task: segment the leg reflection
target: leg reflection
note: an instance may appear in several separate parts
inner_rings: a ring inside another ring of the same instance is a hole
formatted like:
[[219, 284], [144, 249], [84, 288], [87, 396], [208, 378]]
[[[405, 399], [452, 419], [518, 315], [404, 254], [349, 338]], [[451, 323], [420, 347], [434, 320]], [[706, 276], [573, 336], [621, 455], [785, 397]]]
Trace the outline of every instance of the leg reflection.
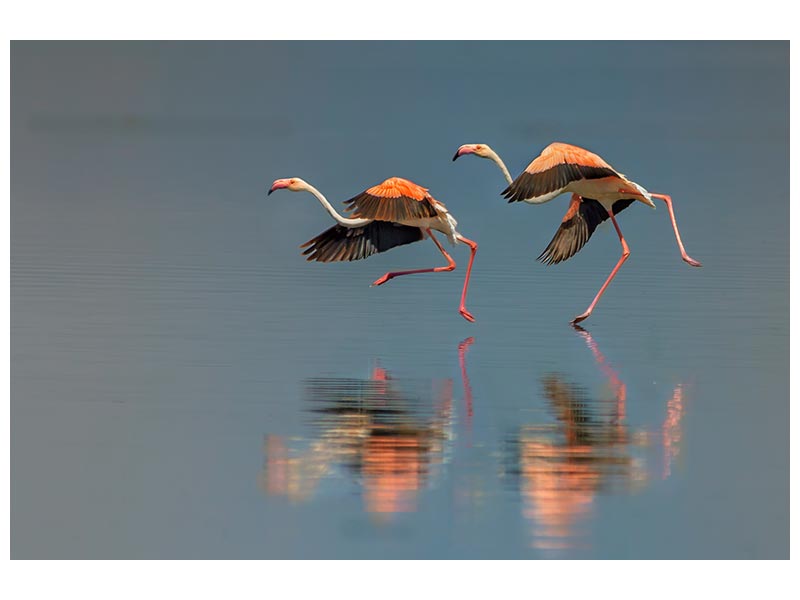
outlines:
[[[531, 543], [534, 548], [550, 553], [587, 547], [588, 529], [596, 497], [601, 494], [632, 493], [648, 484], [647, 447], [655, 437], [645, 429], [634, 429], [626, 421], [627, 387], [618, 371], [612, 367], [589, 332], [576, 325], [575, 330], [584, 341], [611, 391], [611, 397], [591, 396], [585, 387], [572, 383], [562, 373], [548, 373], [541, 378], [541, 389], [552, 419], [522, 427], [512, 446], [515, 450], [523, 514], [531, 526]], [[663, 477], [669, 476], [669, 467], [677, 454], [683, 408], [683, 386], [679, 384], [666, 404], [667, 418], [659, 430], [664, 457]]]
[[467, 441], [467, 445], [471, 446], [472, 431], [473, 401], [472, 388], [469, 379], [466, 366], [466, 353], [469, 348], [474, 342], [474, 337], [469, 337], [459, 343], [458, 348], [459, 365], [461, 370], [462, 384], [464, 391], [465, 413], [465, 424]]
[[662, 479], [667, 479], [671, 474], [671, 468], [673, 463], [680, 453], [680, 444], [682, 437], [681, 423], [684, 415], [684, 384], [678, 384], [675, 388], [672, 396], [667, 403], [667, 414], [662, 427], [663, 464]]

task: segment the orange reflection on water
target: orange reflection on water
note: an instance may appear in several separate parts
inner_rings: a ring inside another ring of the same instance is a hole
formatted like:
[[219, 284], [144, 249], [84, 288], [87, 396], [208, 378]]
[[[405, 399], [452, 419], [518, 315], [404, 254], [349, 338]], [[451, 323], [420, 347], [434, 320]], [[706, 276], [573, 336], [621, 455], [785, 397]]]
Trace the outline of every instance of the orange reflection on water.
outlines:
[[[367, 512], [385, 515], [415, 511], [420, 491], [435, 477], [437, 467], [446, 461], [447, 447], [452, 438], [453, 408], [453, 381], [448, 379], [435, 386], [432, 402], [402, 390], [398, 382], [383, 367], [374, 367], [370, 379], [320, 378], [308, 380], [306, 387], [307, 403], [312, 425], [317, 432], [313, 439], [302, 441], [303, 451], [292, 450], [282, 436], [266, 435], [265, 447], [266, 460], [261, 478], [263, 488], [269, 495], [283, 495], [295, 502], [309, 499], [316, 491], [323, 477], [348, 474], [361, 485], [364, 508]], [[459, 346], [462, 352], [471, 344], [471, 339]]]
[[307, 442], [305, 450], [298, 452], [288, 449], [284, 441], [276, 436], [267, 436], [265, 472], [263, 478], [265, 491], [270, 494], [284, 495], [294, 501], [306, 500], [313, 495], [322, 477], [343, 471], [351, 473], [362, 486], [365, 509], [370, 512], [383, 513], [415, 511], [417, 495], [435, 465], [441, 464], [450, 418], [449, 398], [441, 403], [436, 414], [426, 420], [412, 414], [412, 409], [403, 406], [404, 399], [383, 380], [377, 382], [330, 378], [310, 381], [309, 392], [317, 399], [312, 422], [320, 430], [316, 438]]
[[681, 422], [684, 414], [684, 385], [678, 384], [673, 393], [672, 397], [667, 404], [667, 415], [662, 427], [663, 465], [662, 480], [670, 477], [672, 464], [678, 456], [680, 452], [680, 443], [682, 436]]
[[422, 484], [422, 479], [427, 471], [427, 466], [424, 462], [426, 454], [416, 436], [398, 436], [396, 437], [372, 437], [365, 442], [362, 469], [365, 504], [368, 512], [383, 513], [411, 512], [416, 510], [416, 495]]
[[[633, 430], [625, 423], [627, 392], [625, 384], [603, 356], [591, 335], [581, 328], [575, 328], [585, 341], [598, 365], [607, 379], [613, 397], [609, 399], [592, 399], [583, 387], [568, 383], [562, 374], [549, 374], [542, 378], [542, 389], [555, 423], [527, 426], [522, 428], [516, 441], [523, 515], [531, 526], [531, 547], [548, 552], [586, 547], [587, 529], [598, 493], [621, 490], [635, 491], [648, 484], [648, 474], [644, 453], [652, 437], [646, 430]], [[683, 386], [679, 384], [667, 404], [667, 416], [661, 430], [665, 469], [663, 477], [669, 476], [669, 466], [677, 454], [683, 414]]]
[[265, 442], [265, 452], [270, 458], [270, 468], [266, 471], [265, 484], [265, 490], [270, 494], [289, 494], [290, 487], [289, 478], [289, 460], [288, 453], [283, 438], [279, 436], [272, 435], [268, 435]]
[[523, 505], [523, 516], [532, 523], [533, 547], [546, 550], [555, 550], [575, 547], [574, 538], [582, 537], [575, 531], [577, 524], [584, 520], [589, 514], [599, 480], [598, 471], [582, 461], [588, 457], [584, 449], [563, 450], [546, 441], [540, 441], [523, 437], [521, 463]]

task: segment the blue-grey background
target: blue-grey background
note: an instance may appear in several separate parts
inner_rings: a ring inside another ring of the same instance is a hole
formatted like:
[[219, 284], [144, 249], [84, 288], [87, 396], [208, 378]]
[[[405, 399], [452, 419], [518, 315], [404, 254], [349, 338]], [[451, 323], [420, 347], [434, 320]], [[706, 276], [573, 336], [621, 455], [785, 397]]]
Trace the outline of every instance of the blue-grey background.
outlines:
[[[412, 557], [789, 558], [788, 237], [789, 43], [12, 43], [11, 48], [11, 555], [16, 558], [283, 558]], [[694, 270], [679, 259], [665, 207], [632, 206], [619, 220], [633, 253], [585, 326], [602, 360], [567, 322], [584, 310], [620, 254], [614, 230], [605, 223], [575, 259], [548, 269], [535, 261], [566, 211], [566, 196], [543, 206], [509, 205], [498, 194], [505, 184], [494, 164], [471, 157], [450, 161], [460, 143], [492, 144], [515, 175], [551, 140], [586, 146], [650, 190], [672, 194], [686, 249], [704, 268]], [[469, 325], [456, 312], [467, 248], [453, 248], [457, 271], [400, 278], [376, 289], [368, 284], [387, 270], [439, 265], [442, 259], [428, 241], [355, 263], [306, 264], [296, 247], [330, 225], [329, 217], [309, 194], [265, 193], [274, 178], [301, 176], [336, 204], [394, 174], [424, 185], [453, 211], [464, 235], [480, 242], [468, 304], [478, 323]], [[370, 484], [392, 497], [393, 485], [410, 498], [402, 512], [375, 513]], [[464, 359], [473, 397], [470, 416], [459, 364], [459, 342], [473, 336]], [[278, 445], [294, 461], [296, 489], [280, 481]], [[394, 396], [367, 382], [377, 365], [390, 373]], [[573, 392], [564, 408], [545, 391], [553, 377]], [[321, 397], [312, 382], [345, 382], [343, 398]], [[391, 440], [426, 440], [422, 454], [398, 450]], [[629, 432], [618, 439], [608, 461], [601, 438], [612, 430]]]

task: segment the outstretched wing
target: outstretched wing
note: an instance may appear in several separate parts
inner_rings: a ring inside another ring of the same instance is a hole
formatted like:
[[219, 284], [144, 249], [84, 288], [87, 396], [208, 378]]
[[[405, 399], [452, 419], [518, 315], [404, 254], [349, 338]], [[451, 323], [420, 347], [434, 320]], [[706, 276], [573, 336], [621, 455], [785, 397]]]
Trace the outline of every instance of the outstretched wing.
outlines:
[[399, 222], [428, 218], [437, 216], [436, 204], [440, 204], [429, 194], [427, 189], [402, 178], [393, 177], [367, 190], [345, 202], [347, 211], [352, 211], [351, 217], [373, 219], [378, 221]]
[[[573, 193], [568, 210], [564, 217], [560, 226], [548, 246], [537, 259], [543, 263], [549, 265], [556, 264], [566, 260], [573, 256], [586, 244], [598, 225], [609, 218], [608, 213], [601, 203], [594, 199], [581, 197]], [[615, 215], [634, 203], [634, 199], [624, 199], [614, 203], [612, 209]]]
[[509, 202], [520, 201], [535, 203], [545, 202], [563, 193], [569, 183], [583, 179], [595, 179], [620, 175], [599, 156], [584, 149], [564, 143], [553, 143], [544, 149], [540, 155], [529, 164], [527, 168], [501, 193]]
[[362, 227], [348, 228], [337, 224], [301, 246], [308, 261], [330, 262], [359, 260], [395, 247], [423, 240], [423, 233], [419, 228], [378, 221], [374, 221]]

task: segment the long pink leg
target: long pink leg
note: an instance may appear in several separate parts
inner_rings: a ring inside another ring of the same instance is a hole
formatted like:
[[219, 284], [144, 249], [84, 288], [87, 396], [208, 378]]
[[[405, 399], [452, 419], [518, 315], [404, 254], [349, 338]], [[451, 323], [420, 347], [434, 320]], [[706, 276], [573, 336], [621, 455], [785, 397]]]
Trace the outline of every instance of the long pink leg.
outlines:
[[680, 252], [683, 260], [692, 266], [697, 267], [702, 266], [700, 262], [695, 260], [688, 255], [683, 245], [676, 221], [672, 204], [672, 200], [670, 196], [665, 194], [659, 194], [651, 193], [652, 197], [661, 199], [666, 203], [670, 216], [672, 225]]
[[584, 320], [590, 316], [597, 303], [611, 281], [624, 262], [628, 259], [630, 252], [628, 245], [623, 236], [613, 213], [609, 210], [609, 215], [621, 242], [623, 251], [621, 257], [603, 285], [586, 311], [573, 319], [572, 324], [576, 324]]
[[471, 251], [470, 257], [466, 272], [459, 309], [460, 314], [467, 320], [471, 322], [475, 322], [475, 317], [465, 308], [465, 302], [473, 263], [478, 246], [475, 242], [466, 238], [459, 234], [457, 234], [458, 239], [468, 245]]
[[446, 251], [432, 233], [430, 229], [426, 229], [427, 232], [431, 239], [436, 245], [448, 262], [448, 266], [422, 269], [394, 272], [388, 272], [371, 284], [373, 286], [379, 286], [396, 277], [405, 275], [432, 272], [436, 272], [451, 271], [455, 269], [456, 263]]
[[[692, 266], [697, 267], [703, 266], [700, 262], [690, 257], [685, 250], [681, 239], [673, 209], [671, 196], [664, 194], [650, 193], [650, 196], [663, 200], [666, 203], [678, 246], [683, 260]], [[644, 195], [637, 191], [621, 188], [619, 191], [623, 193], [644, 197]]]

